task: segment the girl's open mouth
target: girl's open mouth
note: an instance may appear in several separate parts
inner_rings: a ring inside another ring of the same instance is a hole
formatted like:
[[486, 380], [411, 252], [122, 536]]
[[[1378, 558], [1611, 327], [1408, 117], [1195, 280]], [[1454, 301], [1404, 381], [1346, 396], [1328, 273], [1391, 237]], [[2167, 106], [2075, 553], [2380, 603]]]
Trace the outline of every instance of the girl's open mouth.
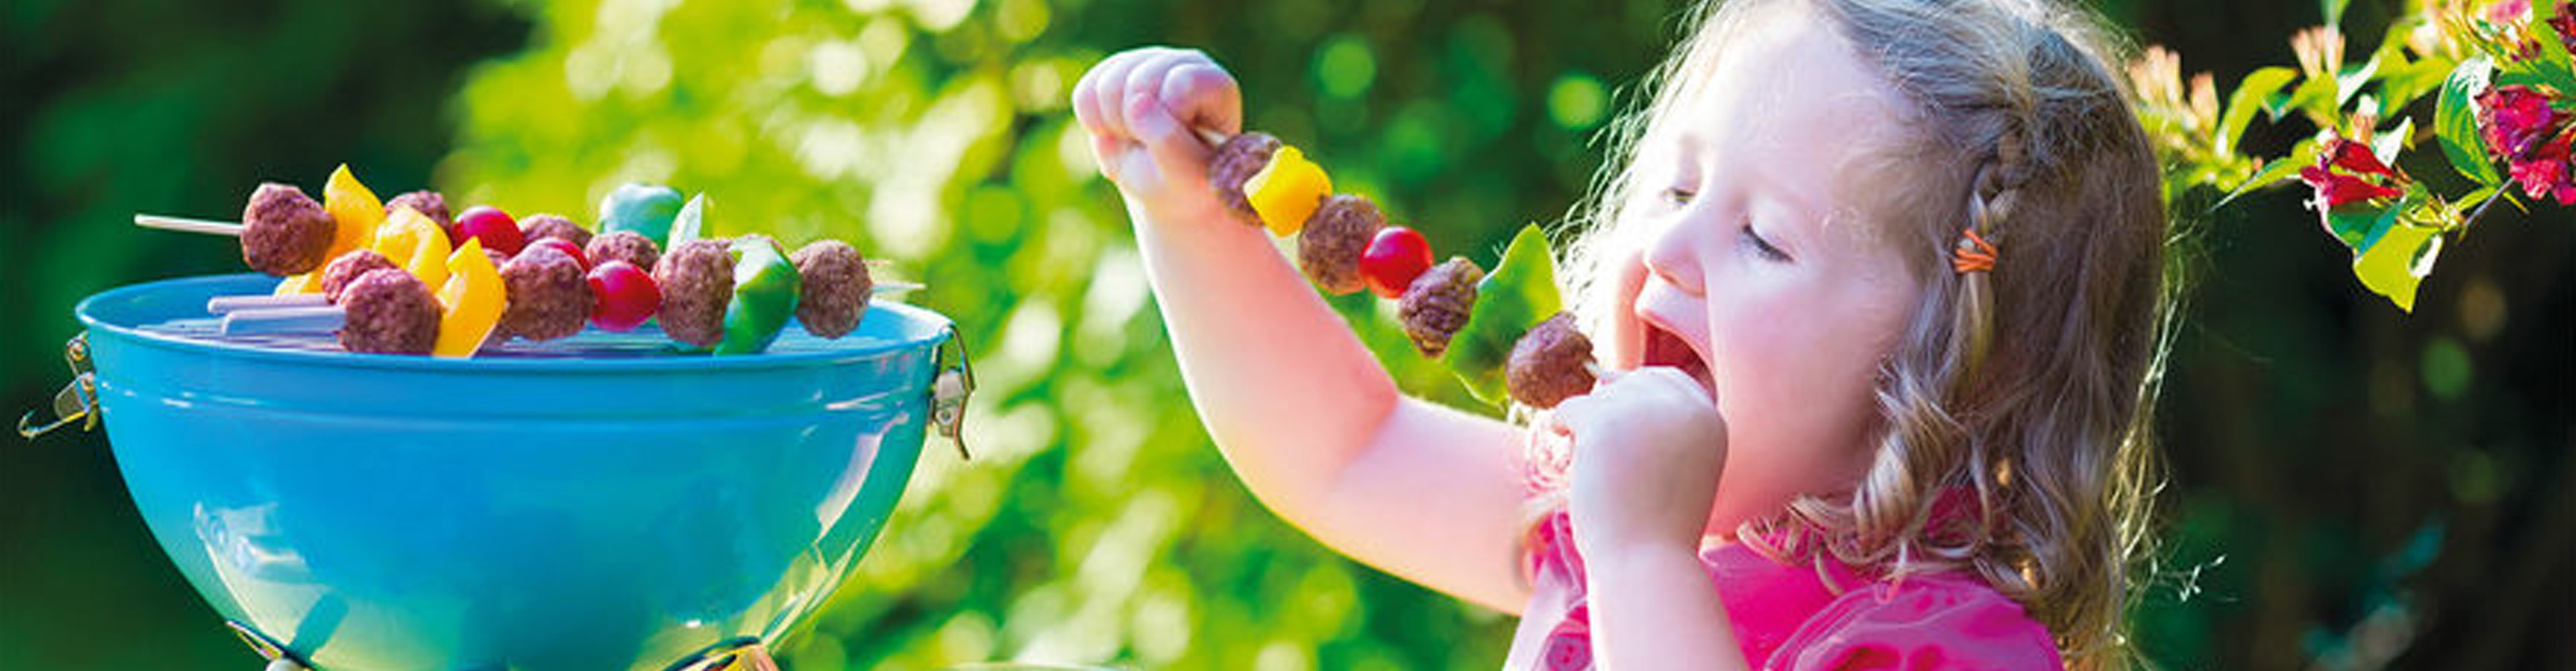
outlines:
[[1713, 377], [1706, 362], [1704, 355], [1682, 338], [1661, 325], [1651, 321], [1646, 321], [1644, 350], [1641, 366], [1665, 366], [1677, 368], [1697, 381], [1714, 396]]

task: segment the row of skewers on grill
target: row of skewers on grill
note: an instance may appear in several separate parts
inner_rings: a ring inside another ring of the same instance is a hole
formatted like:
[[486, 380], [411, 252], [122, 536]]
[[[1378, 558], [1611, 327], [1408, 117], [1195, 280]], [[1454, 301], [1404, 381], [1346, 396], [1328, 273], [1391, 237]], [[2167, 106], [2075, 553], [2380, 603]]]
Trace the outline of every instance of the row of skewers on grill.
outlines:
[[874, 293], [918, 289], [919, 284], [874, 282], [868, 261], [850, 244], [822, 239], [791, 251], [767, 236], [704, 237], [710, 204], [704, 193], [686, 200], [667, 186], [628, 183], [601, 201], [598, 233], [563, 216], [542, 213], [517, 220], [498, 208], [481, 204], [456, 214], [436, 191], [413, 191], [382, 202], [343, 165], [326, 182], [320, 202], [293, 185], [266, 182], [253, 190], [239, 223], [138, 215], [138, 226], [238, 236], [246, 266], [282, 279], [271, 295], [217, 297], [208, 303], [227, 333], [330, 332], [350, 352], [466, 357], [509, 338], [543, 341], [568, 337], [589, 327], [626, 332], [651, 321], [682, 348], [740, 355], [765, 351], [792, 320], [817, 337], [836, 339], [855, 331]]

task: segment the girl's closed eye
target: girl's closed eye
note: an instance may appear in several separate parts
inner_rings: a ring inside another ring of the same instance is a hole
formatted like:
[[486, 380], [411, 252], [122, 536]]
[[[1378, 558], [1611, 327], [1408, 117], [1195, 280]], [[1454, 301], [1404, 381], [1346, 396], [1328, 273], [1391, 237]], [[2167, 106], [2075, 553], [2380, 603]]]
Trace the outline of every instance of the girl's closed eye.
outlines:
[[1755, 228], [1749, 215], [1740, 226], [1739, 240], [1741, 245], [1747, 248], [1762, 259], [1777, 263], [1787, 263], [1793, 260], [1785, 251], [1761, 235]]
[[1690, 187], [1676, 186], [1665, 189], [1661, 194], [1663, 203], [1671, 209], [1677, 210], [1688, 206], [1697, 195], [1696, 189]]

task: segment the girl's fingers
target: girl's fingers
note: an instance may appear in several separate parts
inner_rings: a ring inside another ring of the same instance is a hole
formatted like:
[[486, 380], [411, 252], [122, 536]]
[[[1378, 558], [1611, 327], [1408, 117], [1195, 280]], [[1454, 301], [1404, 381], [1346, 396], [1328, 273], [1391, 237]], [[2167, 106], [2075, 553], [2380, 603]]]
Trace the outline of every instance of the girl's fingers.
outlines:
[[1121, 178], [1118, 157], [1129, 141], [1112, 135], [1095, 133], [1092, 136], [1092, 147], [1095, 157], [1095, 164], [1100, 166], [1102, 176], [1113, 182], [1120, 182]]
[[1093, 68], [1091, 90], [1096, 119], [1102, 134], [1123, 137], [1128, 133], [1123, 111], [1128, 74], [1137, 63], [1145, 57], [1142, 50], [1132, 50], [1114, 55]]
[[1119, 102], [1124, 106], [1120, 113], [1130, 132], [1134, 131], [1135, 116], [1139, 111], [1137, 104], [1141, 97], [1147, 105], [1160, 106], [1165, 105], [1161, 96], [1166, 75], [1184, 62], [1187, 52], [1163, 48], [1140, 50], [1136, 63], [1125, 71]]
[[1160, 96], [1167, 104], [1175, 107], [1174, 116], [1189, 127], [1210, 129], [1228, 135], [1238, 133], [1241, 126], [1241, 101], [1236, 82], [1225, 70], [1194, 52], [1191, 57], [1171, 70], [1162, 80]]
[[1581, 436], [1598, 413], [1599, 400], [1591, 395], [1571, 397], [1563, 401], [1549, 413], [1560, 434]]
[[1073, 110], [1079, 124], [1089, 133], [1095, 136], [1103, 135], [1104, 131], [1095, 93], [1096, 82], [1093, 78], [1100, 70], [1096, 67], [1086, 71], [1073, 88], [1068, 103]]

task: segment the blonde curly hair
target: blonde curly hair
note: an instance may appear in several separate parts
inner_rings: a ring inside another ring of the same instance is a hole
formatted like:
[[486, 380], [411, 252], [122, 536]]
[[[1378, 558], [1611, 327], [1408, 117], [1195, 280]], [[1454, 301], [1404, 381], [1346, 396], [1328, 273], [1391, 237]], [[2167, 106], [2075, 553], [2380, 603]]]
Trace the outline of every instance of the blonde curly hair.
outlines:
[[[1687, 15], [1694, 35], [1647, 80], [1653, 98], [1613, 127], [1613, 153], [1587, 202], [1568, 221], [1571, 292], [1586, 323], [1607, 324], [1612, 265], [1640, 233], [1622, 210], [1652, 193], [1629, 168], [1648, 139], [1662, 137], [1749, 15], [1775, 6], [1811, 8], [1911, 105], [1894, 156], [1904, 177], [1859, 209], [1900, 247], [1918, 249], [1907, 269], [1923, 287], [1912, 316], [1879, 373], [1875, 457], [1855, 492], [1797, 499], [1779, 516], [1745, 525], [1738, 540], [1782, 561], [1844, 564], [1883, 578], [1938, 571], [1973, 571], [2049, 628], [2070, 668], [2129, 667], [2124, 622], [2133, 569], [2148, 552], [2150, 510], [2158, 475], [2148, 422], [2160, 378], [2176, 283], [2165, 260], [2166, 223], [2158, 164], [2115, 68], [2121, 46], [2091, 15], [2042, 0], [1734, 0], [1699, 6]], [[1989, 271], [1960, 273], [1950, 265], [1950, 252], [1971, 223], [2003, 251]], [[1935, 516], [1935, 506], [1950, 492], [1973, 494], [1974, 515]]]

